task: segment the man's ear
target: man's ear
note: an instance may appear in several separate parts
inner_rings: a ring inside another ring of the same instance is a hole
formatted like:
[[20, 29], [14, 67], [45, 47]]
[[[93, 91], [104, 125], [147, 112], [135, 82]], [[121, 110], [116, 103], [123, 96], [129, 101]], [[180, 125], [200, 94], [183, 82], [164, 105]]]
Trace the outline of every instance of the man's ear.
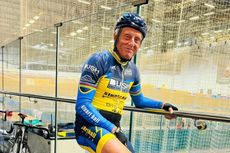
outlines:
[[114, 40], [116, 40], [117, 36], [117, 34], [118, 33], [114, 32], [113, 37]]

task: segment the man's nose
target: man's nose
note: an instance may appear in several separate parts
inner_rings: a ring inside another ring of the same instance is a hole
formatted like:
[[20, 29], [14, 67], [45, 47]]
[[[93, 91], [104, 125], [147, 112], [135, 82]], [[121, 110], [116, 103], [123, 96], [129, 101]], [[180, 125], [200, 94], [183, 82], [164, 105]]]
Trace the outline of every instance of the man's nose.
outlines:
[[128, 44], [131, 46], [134, 46], [135, 45], [135, 41], [133, 37], [132, 39], [130, 39]]

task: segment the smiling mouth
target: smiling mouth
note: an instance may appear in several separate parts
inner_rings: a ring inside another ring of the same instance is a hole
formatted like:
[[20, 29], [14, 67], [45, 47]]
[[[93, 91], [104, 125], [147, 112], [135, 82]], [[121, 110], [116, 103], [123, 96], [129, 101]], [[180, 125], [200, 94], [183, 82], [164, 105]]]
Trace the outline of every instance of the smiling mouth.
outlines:
[[133, 50], [128, 48], [125, 49], [129, 52], [133, 52]]

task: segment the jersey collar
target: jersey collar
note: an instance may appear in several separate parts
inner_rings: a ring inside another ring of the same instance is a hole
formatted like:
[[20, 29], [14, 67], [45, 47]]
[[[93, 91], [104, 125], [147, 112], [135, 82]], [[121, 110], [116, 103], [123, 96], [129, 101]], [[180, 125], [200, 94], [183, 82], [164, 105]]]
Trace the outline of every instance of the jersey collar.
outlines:
[[118, 54], [116, 54], [118, 53], [113, 50], [111, 48], [109, 51], [119, 64], [123, 65], [127, 65], [129, 61], [122, 61]]

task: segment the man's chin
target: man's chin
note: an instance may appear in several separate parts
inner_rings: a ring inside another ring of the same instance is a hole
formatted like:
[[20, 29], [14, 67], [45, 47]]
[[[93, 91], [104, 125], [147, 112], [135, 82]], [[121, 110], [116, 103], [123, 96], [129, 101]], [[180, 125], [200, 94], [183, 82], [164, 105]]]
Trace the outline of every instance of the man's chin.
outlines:
[[130, 61], [132, 58], [133, 57], [126, 57], [125, 60]]

